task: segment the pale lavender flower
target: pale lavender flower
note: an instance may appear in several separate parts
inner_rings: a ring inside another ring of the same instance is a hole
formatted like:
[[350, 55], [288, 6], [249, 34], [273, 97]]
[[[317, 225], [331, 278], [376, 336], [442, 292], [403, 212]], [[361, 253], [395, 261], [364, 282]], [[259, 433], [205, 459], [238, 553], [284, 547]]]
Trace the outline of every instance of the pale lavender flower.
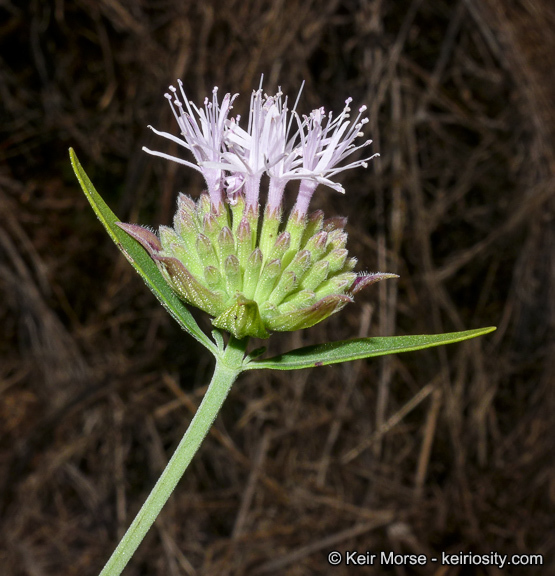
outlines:
[[368, 122], [368, 118], [362, 118], [362, 114], [367, 110], [366, 106], [359, 107], [359, 113], [352, 125], [349, 119], [351, 98], [347, 98], [345, 107], [339, 116], [333, 120], [331, 112], [326, 116], [323, 108], [316, 109], [302, 121], [297, 117], [299, 129], [302, 164], [296, 170], [296, 179], [301, 179], [298, 197], [294, 209], [298, 216], [306, 215], [311, 198], [318, 184], [323, 184], [341, 193], [345, 192], [343, 186], [330, 178], [343, 171], [360, 166], [367, 167], [367, 162], [378, 154], [340, 166], [337, 165], [354, 152], [370, 144], [372, 140], [367, 140], [358, 146], [354, 144], [356, 138], [362, 136], [361, 128]]
[[236, 206], [238, 199], [243, 193], [244, 184], [245, 178], [243, 174], [236, 172], [225, 178], [225, 186], [227, 199], [228, 203], [232, 206]]
[[179, 101], [176, 87], [170, 86], [170, 93], [165, 94], [180, 128], [183, 140], [167, 132], [159, 131], [149, 126], [155, 133], [168, 139], [191, 151], [197, 163], [193, 163], [183, 159], [143, 147], [143, 150], [150, 154], [174, 161], [192, 168], [200, 172], [205, 178], [212, 205], [218, 207], [223, 199], [223, 170], [215, 164], [220, 161], [223, 150], [224, 135], [226, 127], [226, 122], [234, 100], [237, 95], [226, 94], [220, 107], [217, 96], [217, 86], [213, 90], [212, 102], [205, 98], [204, 109], [198, 107], [187, 98], [184, 91], [182, 82], [178, 80], [179, 87], [183, 102]]
[[[240, 117], [228, 119], [235, 95], [226, 94], [220, 107], [217, 96], [217, 87], [213, 91], [212, 101], [205, 99], [204, 108], [199, 108], [186, 97], [182, 83], [178, 80], [182, 103], [177, 95], [177, 89], [171, 86], [167, 97], [184, 139], [151, 128], [156, 133], [190, 150], [195, 158], [196, 163], [163, 153], [143, 148], [149, 153], [189, 166], [202, 173], [206, 181], [212, 204], [217, 207], [222, 203], [225, 189], [228, 203], [234, 205], [242, 195], [248, 208], [258, 210], [261, 177], [266, 172], [270, 178], [267, 207], [270, 213], [280, 213], [284, 189], [289, 180], [301, 180], [294, 211], [298, 217], [305, 217], [313, 193], [320, 183], [344, 194], [344, 187], [331, 179], [340, 172], [359, 166], [367, 167], [367, 162], [378, 154], [340, 166], [343, 160], [356, 151], [371, 143], [370, 139], [359, 145], [354, 144], [355, 138], [362, 136], [361, 129], [368, 120], [361, 117], [367, 107], [361, 107], [354, 123], [349, 120], [351, 98], [347, 99], [343, 110], [335, 120], [320, 107], [301, 120], [295, 110], [298, 100], [290, 113], [287, 107], [287, 97], [283, 102], [281, 90], [273, 96], [264, 95], [261, 87], [252, 93], [247, 131], [240, 126]], [[294, 118], [298, 127], [293, 136], [289, 136]]]
[[298, 131], [291, 138], [289, 135], [295, 111], [304, 85], [304, 81], [290, 115], [287, 105], [287, 97], [283, 100], [281, 89], [274, 95], [263, 94], [261, 87], [252, 93], [247, 131], [240, 127], [239, 122], [240, 118], [229, 120], [227, 126], [226, 143], [228, 151], [224, 153], [220, 167], [236, 175], [243, 175], [246, 206], [258, 206], [261, 176], [265, 172], [270, 178], [267, 208], [274, 213], [280, 211], [284, 188], [289, 180], [297, 179], [296, 170], [302, 163], [299, 157], [299, 149], [295, 149]]
[[240, 117], [230, 119], [227, 125], [226, 138], [226, 146], [228, 151], [223, 154], [220, 166], [237, 178], [243, 176], [243, 187], [246, 205], [257, 208], [260, 186], [260, 180], [266, 168], [266, 151], [271, 119], [268, 108], [263, 104], [262, 89], [253, 92], [251, 99], [248, 129], [246, 131], [239, 126]]
[[226, 144], [228, 151], [223, 154], [222, 161], [219, 166], [235, 175], [240, 173], [244, 178], [244, 190], [246, 206], [258, 207], [261, 177], [264, 172], [268, 173], [271, 179], [270, 190], [270, 203], [279, 207], [285, 183], [281, 184], [284, 173], [291, 164], [290, 158], [293, 150], [293, 141], [288, 141], [287, 108], [282, 102], [282, 93], [278, 92], [275, 96], [264, 95], [261, 88], [253, 92], [251, 99], [249, 119], [247, 131], [240, 127], [239, 118], [230, 120], [227, 125]]
[[[276, 213], [280, 210], [285, 187], [288, 181], [296, 178], [296, 167], [300, 164], [299, 151], [295, 147], [298, 131], [290, 139], [289, 134], [291, 126], [292, 115], [288, 118], [287, 97], [282, 105], [282, 93], [280, 89], [277, 94], [272, 98], [274, 106], [278, 113], [274, 117], [274, 123], [267, 172], [270, 177], [267, 207], [271, 213]], [[304, 84], [304, 82], [299, 91], [292, 113], [294, 115]]]

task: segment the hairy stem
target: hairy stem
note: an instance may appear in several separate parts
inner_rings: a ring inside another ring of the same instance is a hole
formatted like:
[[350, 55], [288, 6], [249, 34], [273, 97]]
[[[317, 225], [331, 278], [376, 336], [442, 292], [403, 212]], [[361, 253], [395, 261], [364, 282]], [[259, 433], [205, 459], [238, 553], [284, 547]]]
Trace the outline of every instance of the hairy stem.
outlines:
[[232, 385], [242, 370], [242, 363], [248, 339], [238, 340], [232, 337], [223, 354], [217, 357], [214, 375], [200, 406], [197, 411], [177, 449], [139, 512], [103, 569], [99, 576], [119, 576], [122, 572], [172, 493], [211, 427]]

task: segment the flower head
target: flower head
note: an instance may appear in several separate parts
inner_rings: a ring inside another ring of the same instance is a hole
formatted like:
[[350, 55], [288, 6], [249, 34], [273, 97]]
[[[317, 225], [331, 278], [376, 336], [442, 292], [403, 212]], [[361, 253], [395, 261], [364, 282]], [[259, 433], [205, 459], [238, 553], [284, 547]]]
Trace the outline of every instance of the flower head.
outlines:
[[226, 136], [227, 151], [223, 155], [223, 162], [220, 167], [234, 174], [243, 174], [245, 188], [244, 193], [247, 206], [257, 206], [259, 202], [260, 180], [265, 171], [270, 177], [270, 204], [276, 207], [281, 204], [281, 198], [287, 179], [287, 171], [293, 164], [296, 154], [293, 150], [295, 139], [288, 139], [288, 119], [287, 98], [283, 103], [281, 90], [274, 96], [265, 95], [261, 88], [252, 93], [247, 131], [240, 127], [240, 118], [229, 120]]
[[340, 172], [360, 166], [367, 167], [367, 162], [379, 154], [377, 154], [339, 166], [342, 161], [353, 153], [370, 144], [372, 140], [367, 140], [358, 145], [353, 144], [356, 138], [363, 136], [361, 130], [369, 119], [361, 117], [366, 110], [366, 106], [360, 106], [358, 116], [352, 124], [349, 119], [351, 98], [348, 98], [340, 115], [334, 119], [331, 112], [326, 116], [323, 108], [313, 110], [311, 114], [302, 121], [298, 118], [302, 162], [302, 166], [297, 170], [297, 177], [301, 179], [298, 198], [295, 210], [301, 215], [306, 214], [310, 200], [318, 184], [323, 184], [341, 193], [345, 193], [343, 186], [330, 179]]
[[[212, 101], [205, 100], [204, 109], [199, 109], [186, 98], [180, 81], [181, 102], [174, 87], [167, 96], [184, 139], [155, 130], [159, 134], [183, 146], [193, 154], [197, 164], [159, 152], [146, 151], [197, 169], [205, 178], [209, 191], [196, 202], [180, 193], [173, 228], [161, 226], [158, 235], [135, 224], [118, 224], [140, 243], [156, 263], [168, 283], [183, 301], [209, 312], [214, 326], [228, 331], [238, 338], [250, 336], [265, 338], [273, 331], [289, 331], [312, 326], [341, 309], [365, 286], [396, 275], [383, 273], [359, 274], [353, 272], [357, 259], [348, 257], [344, 218], [325, 220], [321, 210], [307, 216], [308, 203], [319, 183], [344, 193], [344, 187], [330, 179], [341, 171], [366, 164], [370, 157], [341, 166], [344, 159], [370, 142], [356, 146], [354, 142], [367, 120], [362, 118], [364, 106], [353, 124], [349, 120], [349, 98], [342, 113], [335, 119], [320, 108], [301, 120], [294, 108], [291, 114], [281, 92], [269, 97], [260, 89], [253, 92], [247, 130], [240, 127], [240, 118], [228, 118], [234, 98], [228, 93], [219, 105], [215, 88]], [[298, 199], [287, 222], [281, 223], [283, 190], [289, 180], [300, 180]], [[259, 216], [259, 197], [261, 177], [265, 172], [269, 177], [268, 201], [263, 214]], [[291, 136], [291, 127], [295, 123], [298, 130]]]
[[190, 151], [196, 160], [196, 164], [183, 159], [143, 147], [147, 153], [165, 158], [185, 165], [201, 172], [206, 181], [211, 201], [215, 207], [220, 205], [223, 199], [222, 192], [223, 170], [213, 164], [218, 163], [224, 150], [224, 138], [226, 121], [232, 106], [233, 101], [237, 95], [233, 96], [226, 94], [220, 107], [217, 96], [218, 88], [214, 88], [211, 101], [205, 97], [204, 109], [198, 107], [188, 99], [184, 91], [182, 82], [178, 79], [178, 83], [183, 103], [179, 98], [177, 90], [174, 86], [169, 86], [170, 93], [165, 94], [179, 126], [183, 139], [166, 132], [159, 131], [149, 126], [155, 133], [177, 143]]

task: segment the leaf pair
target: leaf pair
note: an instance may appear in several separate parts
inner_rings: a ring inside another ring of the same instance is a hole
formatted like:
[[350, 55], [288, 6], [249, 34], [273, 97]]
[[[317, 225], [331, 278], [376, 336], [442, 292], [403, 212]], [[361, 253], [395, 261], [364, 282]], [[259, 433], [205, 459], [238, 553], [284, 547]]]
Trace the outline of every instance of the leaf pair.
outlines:
[[[245, 359], [243, 370], [264, 369], [291, 370], [321, 366], [365, 358], [417, 350], [461, 341], [483, 335], [495, 330], [495, 326], [479, 329], [447, 334], [386, 337], [353, 339], [300, 348], [272, 358], [255, 360], [252, 356]], [[213, 342], [200, 328], [186, 306], [174, 293], [151, 258], [139, 243], [117, 225], [119, 221], [96, 190], [79, 162], [74, 151], [70, 149], [71, 163], [81, 186], [94, 211], [112, 239], [160, 302], [181, 327], [213, 353], [218, 359], [222, 355], [222, 346]]]

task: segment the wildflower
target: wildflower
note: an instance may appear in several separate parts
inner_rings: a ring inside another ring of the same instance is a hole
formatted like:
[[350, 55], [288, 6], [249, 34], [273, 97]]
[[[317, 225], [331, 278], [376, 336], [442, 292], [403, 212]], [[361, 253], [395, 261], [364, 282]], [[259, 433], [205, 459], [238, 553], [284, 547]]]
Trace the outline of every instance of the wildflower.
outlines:
[[297, 154], [293, 149], [296, 138], [288, 138], [289, 131], [287, 101], [283, 102], [281, 90], [274, 96], [263, 95], [261, 88], [252, 94], [248, 127], [246, 131], [239, 126], [239, 119], [230, 121], [226, 141], [229, 151], [223, 155], [224, 161], [223, 168], [235, 174], [244, 174], [245, 184], [245, 200], [247, 206], [258, 207], [260, 180], [264, 171], [270, 176], [268, 207], [274, 211], [280, 210], [283, 191], [288, 180], [295, 176], [291, 169], [294, 165]]
[[[365, 108], [361, 107], [354, 123], [349, 122], [350, 98], [341, 114], [336, 119], [319, 108], [301, 121], [294, 108], [291, 114], [281, 91], [272, 96], [264, 95], [261, 88], [253, 92], [247, 129], [240, 128], [240, 117], [228, 118], [234, 98], [227, 94], [219, 107], [215, 87], [212, 102], [205, 100], [204, 109], [199, 109], [186, 98], [180, 81], [179, 85], [186, 110], [172, 87], [167, 97], [180, 127], [183, 140], [167, 133], [154, 131], [191, 151], [197, 164], [159, 152], [145, 151], [196, 168], [203, 174], [209, 191], [196, 201], [181, 193], [172, 228], [161, 226], [158, 235], [136, 224], [118, 224], [129, 234], [141, 243], [156, 263], [168, 283], [185, 302], [202, 309], [213, 317], [213, 325], [229, 332], [239, 339], [249, 336], [266, 338], [274, 331], [289, 331], [310, 327], [343, 308], [362, 287], [396, 275], [386, 273], [358, 274], [353, 272], [357, 259], [348, 257], [344, 218], [326, 219], [321, 211], [307, 215], [309, 202], [317, 186], [322, 184], [344, 193], [344, 187], [330, 179], [342, 170], [366, 165], [373, 156], [341, 166], [343, 160], [370, 142], [356, 146], [354, 142], [367, 120], [362, 118]], [[282, 199], [286, 183], [292, 180], [300, 180], [298, 199], [287, 222], [282, 224]], [[259, 216], [260, 183], [264, 172], [269, 176], [268, 200], [263, 214]], [[290, 136], [293, 119], [298, 127]]]
[[319, 184], [323, 184], [341, 193], [345, 193], [343, 186], [329, 179], [340, 172], [360, 166], [367, 168], [367, 162], [379, 154], [374, 154], [361, 160], [357, 160], [342, 166], [338, 166], [345, 158], [364, 147], [369, 145], [372, 141], [368, 140], [357, 146], [352, 142], [358, 137], [363, 136], [361, 129], [368, 122], [368, 118], [362, 118], [362, 114], [367, 110], [366, 106], [362, 106], [355, 121], [351, 124], [349, 117], [351, 98], [348, 98], [340, 115], [333, 121], [331, 111], [326, 118], [324, 108], [315, 109], [302, 123], [298, 119], [301, 142], [302, 169], [298, 169], [297, 174], [301, 179], [298, 198], [294, 210], [300, 217], [306, 215], [309, 203], [314, 192]]
[[214, 88], [211, 102], [206, 98], [204, 102], [204, 109], [200, 109], [190, 102], [185, 94], [181, 80], [177, 80], [183, 100], [183, 104], [179, 99], [175, 86], [169, 86], [170, 93], [165, 94], [180, 128], [183, 140], [171, 134], [157, 130], [149, 126], [154, 132], [184, 147], [192, 152], [198, 164], [143, 147], [147, 153], [180, 163], [199, 171], [205, 177], [211, 202], [215, 209], [219, 209], [223, 200], [222, 191], [222, 170], [212, 165], [220, 160], [223, 149], [223, 144], [225, 124], [233, 102], [237, 95], [233, 96], [226, 94], [220, 107], [218, 103], [217, 95], [218, 89]]

